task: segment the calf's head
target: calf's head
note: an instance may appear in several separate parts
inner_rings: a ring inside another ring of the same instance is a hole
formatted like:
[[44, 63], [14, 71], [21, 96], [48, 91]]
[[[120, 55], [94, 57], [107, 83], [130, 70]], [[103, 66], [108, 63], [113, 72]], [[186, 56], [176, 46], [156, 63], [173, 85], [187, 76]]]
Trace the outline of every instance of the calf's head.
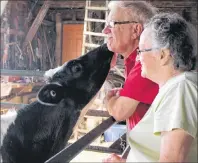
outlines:
[[109, 51], [105, 44], [89, 52], [85, 55], [78, 58], [70, 61], [57, 68], [48, 71], [44, 74], [48, 79], [49, 84], [45, 85], [39, 92], [37, 97], [39, 102], [46, 105], [55, 105], [59, 104], [63, 100], [69, 98], [79, 105], [82, 104], [87, 104], [92, 97], [98, 92], [105, 80], [110, 68], [110, 63], [114, 52]]

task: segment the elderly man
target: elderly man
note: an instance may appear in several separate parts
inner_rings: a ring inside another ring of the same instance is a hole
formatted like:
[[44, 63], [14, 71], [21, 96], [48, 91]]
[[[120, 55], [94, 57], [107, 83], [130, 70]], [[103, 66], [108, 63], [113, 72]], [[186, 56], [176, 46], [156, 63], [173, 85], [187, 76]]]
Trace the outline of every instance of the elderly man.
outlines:
[[[140, 62], [136, 61], [137, 52], [139, 41], [140, 35], [143, 30], [143, 26], [156, 12], [155, 8], [149, 4], [143, 1], [111, 1], [108, 6], [110, 10], [107, 20], [107, 26], [103, 29], [103, 33], [108, 34], [107, 44], [110, 51], [121, 54], [124, 58], [126, 80], [125, 81], [124, 86], [121, 90], [113, 90], [108, 93], [106, 97], [106, 107], [110, 115], [112, 115], [117, 121], [121, 121], [126, 120], [127, 122], [128, 130], [130, 130], [139, 122], [146, 112], [153, 101], [158, 92], [158, 85], [147, 79], [141, 77], [141, 67]], [[112, 154], [110, 159], [114, 162], [117, 161], [121, 161], [121, 158], [114, 154]]]

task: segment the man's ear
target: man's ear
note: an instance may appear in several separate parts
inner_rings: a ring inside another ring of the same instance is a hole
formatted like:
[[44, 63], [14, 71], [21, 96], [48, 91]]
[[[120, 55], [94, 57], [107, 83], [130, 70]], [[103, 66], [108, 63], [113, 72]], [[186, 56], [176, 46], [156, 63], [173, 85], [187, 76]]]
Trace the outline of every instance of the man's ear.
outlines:
[[139, 38], [143, 30], [143, 26], [141, 24], [137, 23], [138, 24], [132, 24], [131, 26], [133, 31], [132, 34], [132, 38], [134, 39]]
[[39, 103], [46, 105], [53, 106], [58, 104], [64, 97], [64, 93], [63, 86], [57, 83], [51, 83], [46, 85], [41, 88], [37, 95], [37, 99]]
[[138, 36], [139, 38], [143, 30], [143, 28], [142, 24], [138, 23], [136, 25], [136, 32]]

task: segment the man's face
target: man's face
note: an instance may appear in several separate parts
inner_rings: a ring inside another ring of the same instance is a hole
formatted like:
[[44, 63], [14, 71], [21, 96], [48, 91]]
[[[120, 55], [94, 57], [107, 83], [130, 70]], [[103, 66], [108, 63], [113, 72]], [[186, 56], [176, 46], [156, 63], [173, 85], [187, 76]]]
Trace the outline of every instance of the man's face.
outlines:
[[[110, 50], [116, 53], [121, 53], [119, 54], [125, 53], [128, 47], [128, 46], [132, 46], [131, 43], [133, 40], [131, 33], [134, 31], [132, 29], [134, 24], [130, 23], [127, 24], [117, 24], [113, 27], [107, 26], [103, 29], [103, 33], [107, 34], [107, 45], [109, 49]], [[124, 21], [129, 21], [129, 20], [126, 15], [126, 12], [121, 8], [117, 7], [110, 11], [110, 12], [107, 18], [107, 24], [111, 21], [123, 22]]]

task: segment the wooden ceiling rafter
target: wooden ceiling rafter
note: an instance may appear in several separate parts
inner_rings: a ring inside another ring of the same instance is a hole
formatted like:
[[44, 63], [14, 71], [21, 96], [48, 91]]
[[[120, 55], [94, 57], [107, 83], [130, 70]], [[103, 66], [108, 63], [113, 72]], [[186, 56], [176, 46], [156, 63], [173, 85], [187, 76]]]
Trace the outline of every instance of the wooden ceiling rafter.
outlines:
[[[84, 0], [73, 1], [69, 0], [62, 1], [58, 0], [60, 1], [57, 1], [53, 0], [55, 1], [50, 0], [51, 6], [50, 4], [50, 8], [84, 8], [86, 3], [86, 1]], [[92, 3], [98, 5], [103, 5], [105, 1], [99, 0], [95, 1]], [[38, 1], [37, 5], [38, 4], [39, 5], [43, 5], [43, 1]], [[32, 2], [34, 2], [33, 0]]]
[[23, 45], [23, 49], [32, 41], [34, 37], [37, 32], [38, 29], [42, 23], [44, 19], [44, 18], [46, 15], [51, 3], [49, 0], [48, 0], [44, 1], [44, 2], [40, 10], [39, 11], [39, 12], [33, 22], [25, 38]]

